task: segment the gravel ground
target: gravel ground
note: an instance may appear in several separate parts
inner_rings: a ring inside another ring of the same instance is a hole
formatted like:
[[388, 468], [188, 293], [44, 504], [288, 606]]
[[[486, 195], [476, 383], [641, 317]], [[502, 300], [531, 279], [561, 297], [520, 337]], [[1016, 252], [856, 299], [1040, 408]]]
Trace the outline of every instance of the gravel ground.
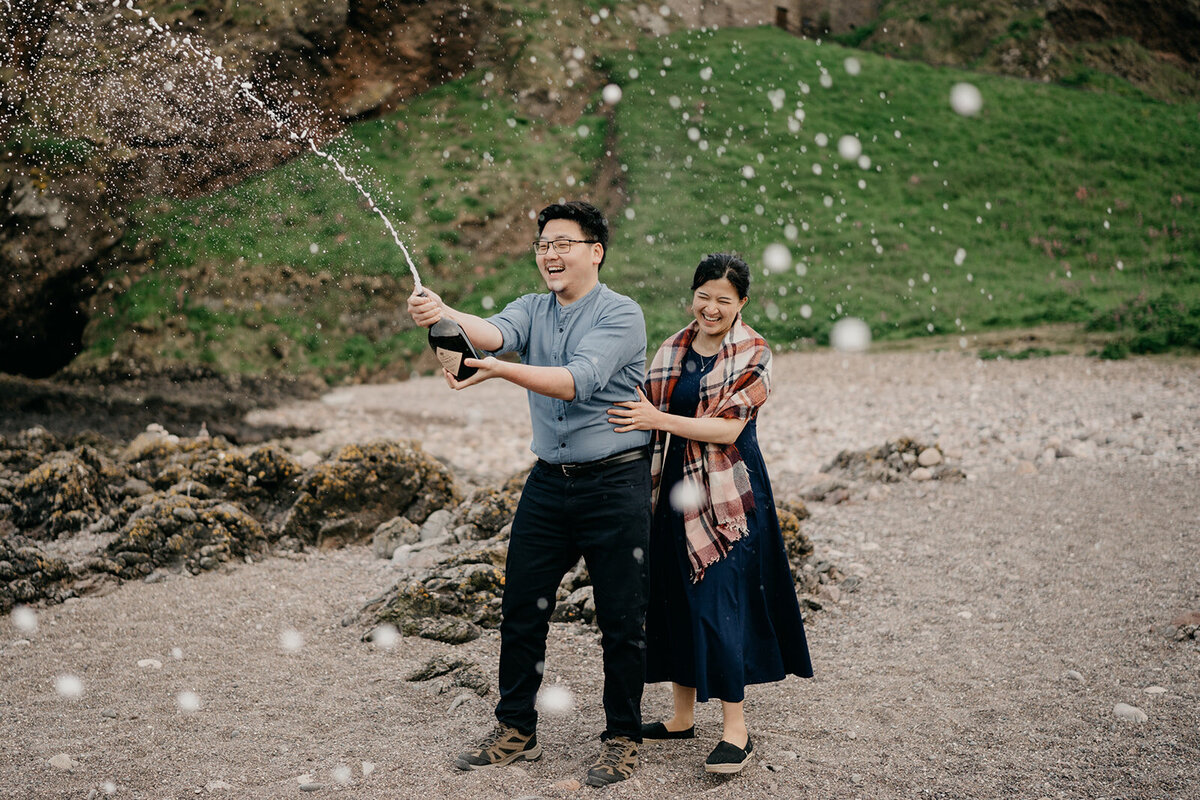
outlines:
[[[694, 742], [646, 744], [637, 778], [602, 791], [610, 797], [1200, 798], [1200, 648], [1195, 640], [1174, 641], [1170, 620], [1200, 606], [1200, 366], [1196, 359], [1097, 361], [1072, 356], [999, 363], [949, 353], [844, 355], [820, 353], [779, 357], [774, 394], [761, 419], [760, 434], [780, 500], [799, 492], [840, 449], [871, 447], [899, 434], [938, 444], [969, 479], [956, 483], [906, 481], [855, 494], [840, 506], [815, 503], [806, 526], [821, 556], [868, 576], [857, 590], [808, 619], [816, 677], [751, 688], [746, 707], [757, 756], [742, 776], [706, 777], [699, 765], [721, 732], [718, 704], [701, 708]], [[538, 732], [546, 753], [538, 763], [465, 774], [449, 765], [455, 753], [490, 727], [494, 690], [485, 698], [404, 677], [436, 654], [468, 658], [494, 676], [499, 642], [494, 632], [460, 647], [407, 638], [390, 650], [362, 642], [363, 625], [341, 623], [395, 579], [391, 564], [354, 547], [231, 567], [195, 577], [171, 574], [38, 611], [35, 633], [0, 619], [0, 798], [195, 797], [278, 798], [308, 794], [365, 797], [590, 797], [595, 790], [576, 786], [594, 755], [602, 723], [598, 635], [579, 625], [553, 625], [546, 679], [570, 689], [575, 708], [544, 715]], [[438, 379], [420, 379], [401, 384], [340, 389], [322, 399], [254, 413], [252, 424], [312, 426], [321, 433], [285, 443], [299, 453], [385, 436], [416, 438], [470, 482], [496, 479], [530, 463], [524, 393], [500, 385], [452, 395]], [[648, 686], [644, 713], [656, 719], [670, 703], [667, 686]], [[83, 691], [75, 698], [55, 692], [59, 675], [78, 676]], [[1113, 712], [1119, 702], [1142, 709], [1146, 722], [1125, 721]], [[199, 708], [182, 711], [180, 692], [193, 692]], [[75, 764], [67, 770], [49, 763], [63, 755]]]

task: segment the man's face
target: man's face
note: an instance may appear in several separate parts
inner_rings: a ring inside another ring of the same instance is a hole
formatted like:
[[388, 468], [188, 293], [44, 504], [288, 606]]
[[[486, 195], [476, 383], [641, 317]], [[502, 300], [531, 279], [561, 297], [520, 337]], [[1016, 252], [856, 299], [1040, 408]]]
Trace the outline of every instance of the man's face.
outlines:
[[567, 304], [579, 299], [594, 287], [598, 280], [598, 271], [604, 248], [598, 243], [582, 242], [588, 239], [577, 222], [570, 220], [557, 219], [546, 222], [539, 240], [546, 242], [560, 242], [560, 246], [565, 246], [565, 240], [573, 240], [567, 253], [560, 253], [552, 246], [543, 254], [535, 255], [537, 266], [549, 290], [555, 294], [563, 304]]

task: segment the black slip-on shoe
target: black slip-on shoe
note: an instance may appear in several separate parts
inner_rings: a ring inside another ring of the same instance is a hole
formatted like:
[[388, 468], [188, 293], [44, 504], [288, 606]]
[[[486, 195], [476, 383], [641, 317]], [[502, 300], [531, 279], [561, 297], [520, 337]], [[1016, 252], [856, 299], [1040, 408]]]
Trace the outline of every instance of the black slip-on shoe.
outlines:
[[679, 731], [671, 731], [666, 728], [663, 722], [659, 721], [653, 723], [643, 724], [641, 730], [642, 740], [667, 740], [690, 739], [695, 738], [695, 726]]
[[471, 770], [504, 765], [520, 760], [534, 761], [541, 757], [542, 749], [536, 740], [536, 733], [528, 735], [521, 734], [516, 728], [503, 724], [497, 724], [490, 734], [475, 749], [462, 753], [455, 761], [455, 766], [463, 770]]
[[740, 772], [749, 760], [753, 750], [752, 741], [748, 738], [744, 749], [724, 740], [720, 741], [705, 761], [705, 771], [709, 773], [722, 774], [734, 774]]

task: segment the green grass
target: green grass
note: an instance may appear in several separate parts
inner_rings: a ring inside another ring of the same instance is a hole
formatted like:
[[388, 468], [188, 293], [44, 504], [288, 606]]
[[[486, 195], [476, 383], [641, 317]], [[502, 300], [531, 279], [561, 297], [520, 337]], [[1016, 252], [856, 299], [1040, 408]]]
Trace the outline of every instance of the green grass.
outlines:
[[[371, 190], [413, 254], [425, 282], [465, 310], [482, 314], [542, 285], [523, 246], [535, 231], [527, 212], [562, 197], [594, 197], [609, 134], [630, 204], [613, 215], [613, 241], [600, 279], [643, 304], [651, 347], [685, 323], [691, 271], [705, 253], [735, 249], [755, 268], [747, 320], [781, 348], [824, 344], [835, 319], [854, 315], [868, 322], [877, 340], [971, 333], [1052, 322], [1085, 323], [1166, 288], [1185, 309], [1200, 304], [1200, 270], [1196, 204], [1200, 194], [1198, 107], [930, 67], [806, 41], [765, 28], [686, 33], [642, 41], [637, 51], [597, 50], [593, 54], [625, 92], [611, 120], [595, 96], [579, 121], [556, 126], [522, 110], [478, 73], [434, 90], [383, 119], [359, 124], [329, 147]], [[371, 373], [423, 352], [421, 333], [407, 329], [401, 306], [408, 269], [380, 220], [326, 163], [310, 154], [225, 192], [187, 203], [145, 205], [139, 235], [163, 240], [154, 271], [120, 302], [104, 336], [88, 337], [98, 355], [130, 320], [176, 322], [190, 333], [174, 350], [234, 369], [316, 370], [331, 381]], [[329, 280], [283, 304], [252, 303], [284, 269]], [[947, 103], [950, 87], [961, 80], [977, 85], [985, 98], [980, 116], [959, 117]], [[837, 141], [853, 133], [873, 163], [867, 171], [838, 155]], [[761, 256], [770, 243], [788, 246], [794, 266], [782, 272], [766, 272]], [[251, 294], [238, 296], [242, 273], [259, 276]], [[862, 63], [861, 75], [850, 76], [842, 65], [851, 54]], [[543, 66], [555, 48], [533, 40]], [[217, 313], [206, 295], [236, 300]], [[176, 300], [181, 281], [188, 293], [181, 308]], [[800, 106], [806, 120], [788, 126]], [[823, 88], [821, 64], [833, 83]], [[362, 289], [373, 278], [384, 289]]]
[[[705, 252], [737, 249], [757, 268], [748, 319], [779, 345], [826, 341], [833, 321], [844, 314], [861, 317], [884, 339], [1087, 320], [1151, 286], [1173, 285], [1186, 298], [1200, 297], [1196, 202], [1200, 189], [1196, 106], [1175, 106], [906, 63], [794, 39], [770, 28], [686, 34], [647, 43], [639, 56], [640, 71], [666, 74], [627, 85], [617, 120], [635, 219], [621, 222], [609, 261], [643, 303], [655, 337], [684, 320], [671, 296], [683, 301], [692, 269]], [[964, 79], [978, 85], [984, 97], [983, 113], [971, 119], [954, 114], [947, 100], [951, 85]], [[763, 274], [761, 255], [769, 243], [787, 244], [803, 273]], [[856, 134], [873, 164], [865, 171], [839, 157], [835, 143], [844, 134]], [[806, 116], [799, 131], [790, 130], [786, 119], [801, 103]], [[862, 63], [862, 74], [852, 78], [842, 64], [852, 54]], [[821, 87], [819, 61], [830, 71], [832, 87]], [[782, 108], [776, 111], [767, 93], [783, 90]], [[696, 127], [708, 151], [687, 136]], [[818, 132], [829, 136], [828, 147], [815, 144]], [[746, 165], [755, 171], [749, 180], [739, 171]]]

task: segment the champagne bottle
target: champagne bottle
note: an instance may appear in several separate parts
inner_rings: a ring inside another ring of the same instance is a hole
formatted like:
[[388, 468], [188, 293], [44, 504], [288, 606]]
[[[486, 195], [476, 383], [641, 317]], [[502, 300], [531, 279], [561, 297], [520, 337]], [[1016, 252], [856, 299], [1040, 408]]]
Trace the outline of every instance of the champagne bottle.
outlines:
[[442, 366], [459, 381], [464, 380], [477, 372], [477, 368], [464, 366], [463, 362], [465, 358], [479, 359], [479, 356], [461, 326], [444, 314], [428, 331], [429, 344]]

